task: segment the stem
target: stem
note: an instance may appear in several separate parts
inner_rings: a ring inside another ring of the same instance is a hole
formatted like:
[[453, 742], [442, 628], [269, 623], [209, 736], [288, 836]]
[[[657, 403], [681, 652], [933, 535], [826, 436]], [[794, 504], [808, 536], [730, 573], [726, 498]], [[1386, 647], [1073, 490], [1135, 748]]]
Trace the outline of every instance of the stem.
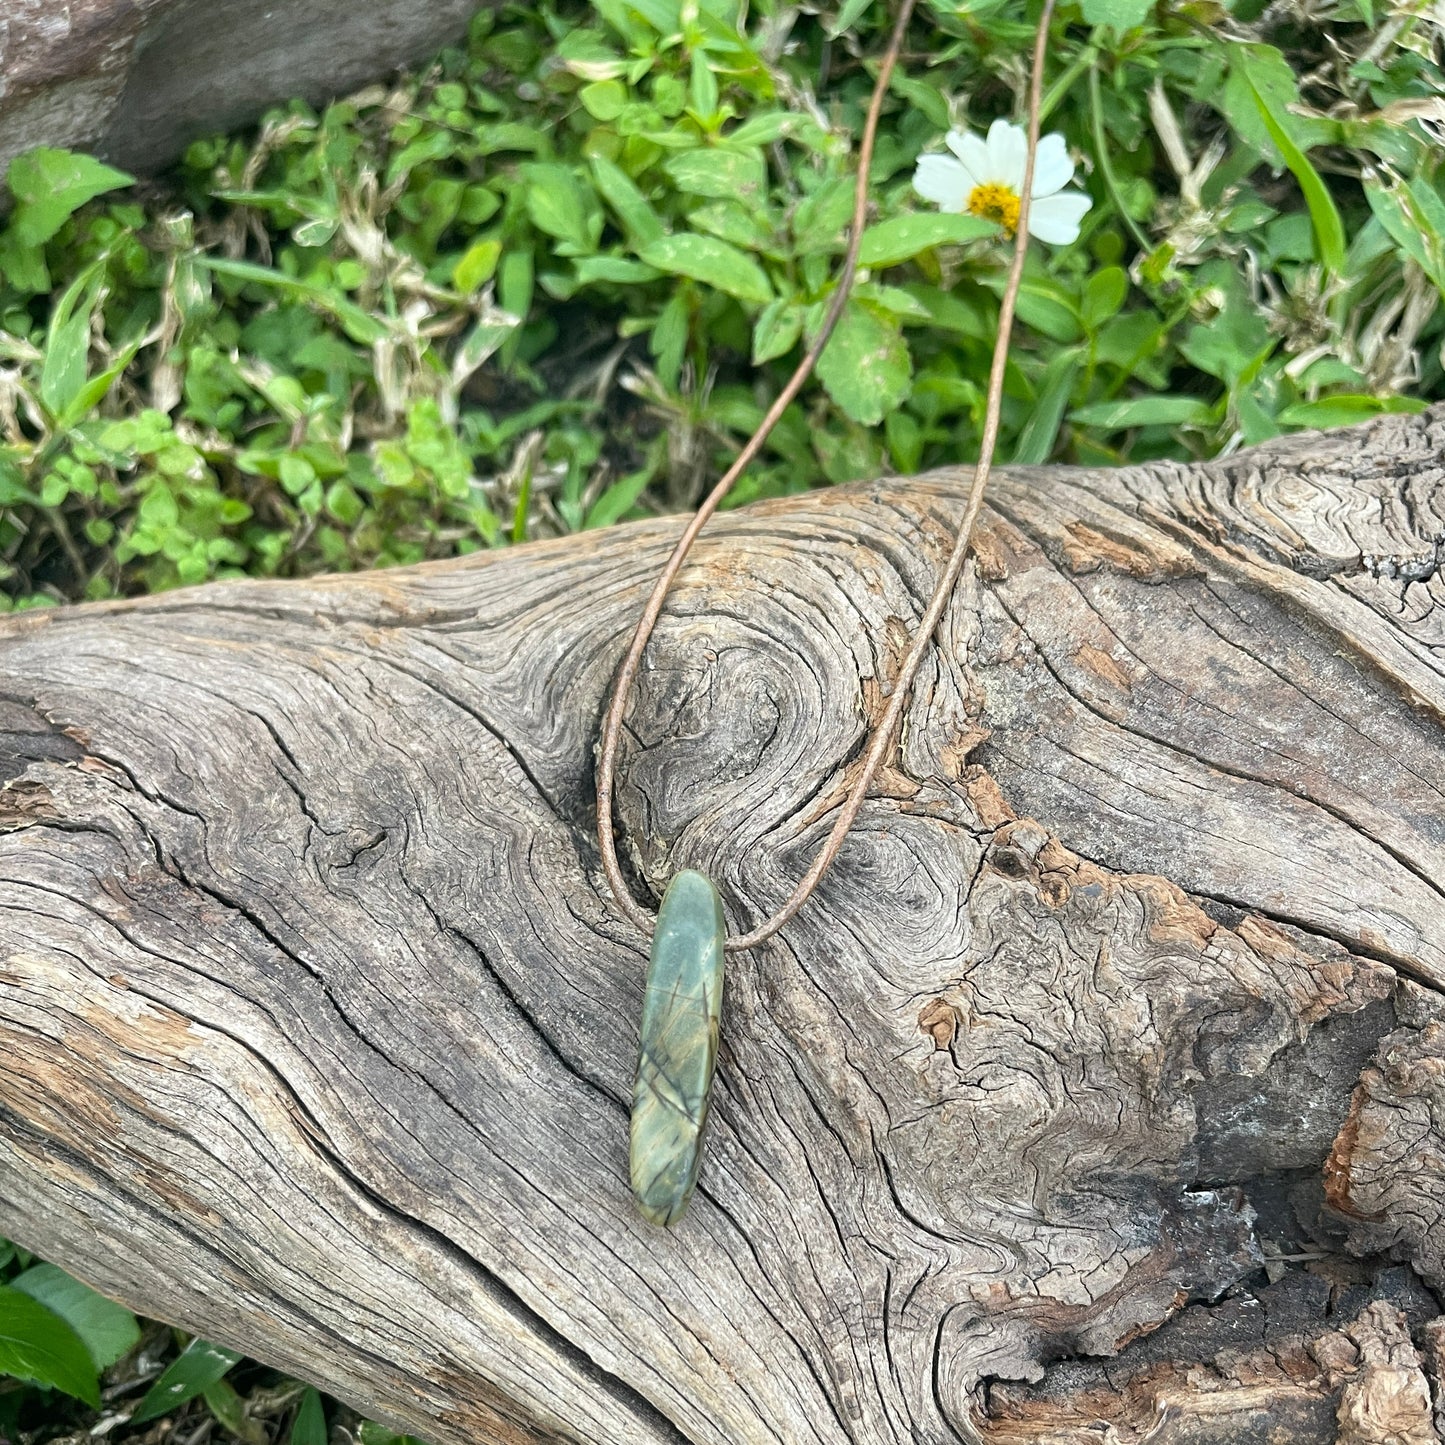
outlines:
[[[781, 908], [747, 934], [724, 942], [727, 952], [745, 951], [773, 937], [804, 905], [837, 856], [886, 757], [890, 756], [913, 682], [966, 561], [997, 443], [1012, 324], [1027, 255], [1029, 212], [1040, 124], [1043, 73], [1054, 0], [1044, 0], [1034, 45], [1029, 98], [1028, 142], [1011, 266], [1001, 301], [979, 455], [954, 546], [894, 683], [884, 715], [876, 727], [863, 764], [815, 861]], [[685, 529], [650, 596], [617, 679], [605, 719], [597, 769], [598, 840], [605, 874], [619, 908], [646, 934], [652, 919], [630, 896], [616, 857], [612, 805], [617, 749], [627, 697], [668, 588], [699, 531], [737, 477], [759, 451], [769, 430], [802, 386], [840, 313], [851, 288], [867, 209], [868, 174], [884, 95], [900, 50], [914, 0], [903, 0], [888, 50], [881, 65], [860, 146], [853, 222], [842, 272], [822, 331], [746, 446]]]
[[1097, 47], [1091, 42], [1083, 47], [1078, 54], [1055, 80], [1042, 100], [1040, 108], [1040, 123], [1046, 121], [1083, 71], [1095, 65], [1099, 53]]
[[1104, 126], [1099, 71], [1096, 54], [1089, 66], [1089, 85], [1095, 150], [1108, 193], [1119, 215], [1143, 252], [1147, 253], [1153, 250], [1153, 242], [1129, 213], [1122, 198], [1109, 155], [1108, 142]]

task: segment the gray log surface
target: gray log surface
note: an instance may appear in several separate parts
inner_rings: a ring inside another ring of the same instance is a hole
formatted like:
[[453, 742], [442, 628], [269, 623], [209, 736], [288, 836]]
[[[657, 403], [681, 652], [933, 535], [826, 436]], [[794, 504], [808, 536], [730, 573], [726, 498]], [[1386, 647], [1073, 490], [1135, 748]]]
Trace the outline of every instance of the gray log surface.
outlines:
[[420, 60], [462, 35], [478, 0], [205, 0], [0, 0], [0, 180], [15, 156], [37, 145], [92, 149], [130, 170], [150, 171], [169, 162], [195, 137], [233, 129], [253, 121], [268, 107], [299, 96], [318, 103]]
[[[646, 948], [607, 904], [589, 795], [601, 703], [641, 601], [680, 524], [671, 518], [417, 568], [299, 582], [242, 582], [6, 619], [0, 643], [0, 1230], [130, 1304], [311, 1379], [371, 1413], [441, 1443], [892, 1445], [896, 1442], [1436, 1442], [1445, 1328], [1445, 846], [1445, 410], [1279, 441], [1210, 465], [1004, 470], [910, 710], [900, 753], [815, 899], [776, 942], [731, 962], [709, 1153], [689, 1216], [667, 1233], [644, 1224], [629, 1204], [625, 1139]], [[708, 871], [739, 928], [777, 905], [821, 841], [949, 543], [967, 476], [958, 470], [812, 493], [723, 516], [702, 536], [649, 650], [622, 757], [619, 830], [641, 893], [654, 896], [677, 867]]]

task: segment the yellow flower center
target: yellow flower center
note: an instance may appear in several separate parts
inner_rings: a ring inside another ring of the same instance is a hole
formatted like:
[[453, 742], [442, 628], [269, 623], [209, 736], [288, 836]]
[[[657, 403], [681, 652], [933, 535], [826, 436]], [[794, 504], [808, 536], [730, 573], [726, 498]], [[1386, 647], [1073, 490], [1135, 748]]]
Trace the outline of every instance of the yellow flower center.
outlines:
[[1001, 183], [991, 182], [975, 186], [967, 200], [966, 209], [971, 214], [1000, 223], [1009, 237], [1013, 236], [1017, 229], [1020, 207], [1020, 198], [1012, 188]]

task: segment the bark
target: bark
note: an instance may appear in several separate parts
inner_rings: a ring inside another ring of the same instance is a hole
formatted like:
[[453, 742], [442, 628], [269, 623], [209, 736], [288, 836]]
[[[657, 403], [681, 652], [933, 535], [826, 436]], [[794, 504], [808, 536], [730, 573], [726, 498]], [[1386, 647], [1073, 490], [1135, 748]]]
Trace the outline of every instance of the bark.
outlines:
[[462, 35], [478, 0], [275, 0], [5, 0], [0, 6], [0, 181], [13, 157], [39, 145], [94, 149], [129, 169], [151, 171], [170, 162], [194, 138], [237, 128], [253, 121], [268, 107], [300, 96], [319, 103], [419, 60]]
[[[606, 685], [678, 522], [663, 520], [421, 568], [301, 582], [232, 582], [140, 601], [13, 617], [0, 630], [0, 822], [0, 1229], [125, 1301], [320, 1383], [363, 1409], [433, 1440], [652, 1445], [1276, 1440], [1419, 1445], [1437, 1439], [1445, 1266], [1445, 677], [1440, 664], [1445, 410], [1277, 442], [1211, 465], [1004, 471], [910, 709], [900, 753], [816, 898], [773, 944], [731, 961], [709, 1151], [689, 1216], [666, 1233], [639, 1220], [627, 1196], [626, 1125], [646, 948], [609, 906], [592, 837], [592, 750]], [[671, 597], [631, 707], [618, 824], [639, 896], [654, 898], [677, 867], [708, 871], [739, 929], [779, 903], [822, 839], [949, 542], [966, 476], [952, 470], [758, 504], [714, 523]]]

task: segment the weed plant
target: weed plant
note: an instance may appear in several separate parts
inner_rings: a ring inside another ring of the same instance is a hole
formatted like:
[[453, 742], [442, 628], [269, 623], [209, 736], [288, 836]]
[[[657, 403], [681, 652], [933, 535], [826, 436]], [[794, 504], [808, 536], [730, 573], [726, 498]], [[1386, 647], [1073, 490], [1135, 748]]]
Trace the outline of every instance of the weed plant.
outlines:
[[[14, 606], [132, 594], [239, 574], [281, 576], [410, 562], [692, 505], [742, 442], [820, 321], [844, 243], [855, 138], [889, 17], [883, 6], [847, 0], [840, 12], [734, 0], [551, 0], [479, 13], [465, 42], [422, 71], [314, 111], [300, 104], [272, 113], [254, 133], [198, 141], [164, 180], [137, 185], [87, 157], [36, 152], [11, 167], [15, 206], [0, 235], [0, 583]], [[1099, 465], [1207, 457], [1296, 428], [1342, 424], [1441, 397], [1445, 220], [1439, 170], [1445, 114], [1438, 13], [1416, 0], [1377, 12], [1373, 0], [1160, 0], [1076, 0], [1061, 7], [1053, 32], [1044, 126], [1066, 138], [1094, 204], [1074, 245], [1033, 248], [1008, 383], [1001, 458]], [[949, 130], [1019, 115], [1031, 21], [1014, 0], [923, 0], [892, 93], [872, 177], [876, 206], [858, 289], [812, 383], [790, 410], [734, 501], [972, 459], [1007, 250], [997, 225], [939, 213], [912, 190], [914, 162]]]

